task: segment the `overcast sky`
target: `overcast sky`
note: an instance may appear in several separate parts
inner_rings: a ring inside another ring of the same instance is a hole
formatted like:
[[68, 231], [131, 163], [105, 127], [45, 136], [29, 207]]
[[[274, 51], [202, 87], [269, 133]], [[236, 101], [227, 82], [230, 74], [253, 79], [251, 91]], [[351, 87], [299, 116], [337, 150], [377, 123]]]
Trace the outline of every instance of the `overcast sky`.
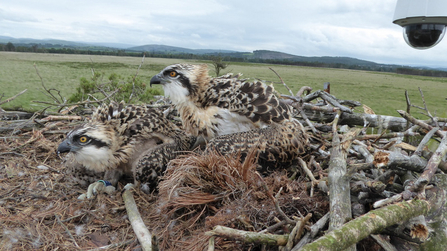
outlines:
[[375, 0], [371, 1], [359, 0], [295, 0], [291, 1], [281, 0], [270, 1], [260, 0], [191, 0], [169, 0], [121, 1], [114, 0], [74, 1], [52, 0], [40, 1], [28, 0], [3, 1], [0, 5], [0, 35], [18, 38], [29, 38], [42, 39], [49, 38], [73, 41], [122, 43], [133, 45], [160, 44], [196, 49], [224, 49], [240, 51], [250, 51], [262, 49], [279, 51], [302, 56], [347, 56], [382, 63], [447, 67], [447, 38], [435, 47], [427, 50], [417, 50], [408, 46], [403, 39], [401, 27], [392, 23], [396, 0]]

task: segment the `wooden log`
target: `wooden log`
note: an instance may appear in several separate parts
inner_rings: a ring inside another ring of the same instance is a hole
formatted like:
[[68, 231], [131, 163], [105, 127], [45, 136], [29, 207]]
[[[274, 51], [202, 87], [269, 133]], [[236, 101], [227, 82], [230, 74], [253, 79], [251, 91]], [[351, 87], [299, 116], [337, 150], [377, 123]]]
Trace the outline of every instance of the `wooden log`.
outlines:
[[304, 246], [301, 250], [304, 251], [314, 251], [345, 250], [371, 234], [380, 232], [387, 227], [410, 219], [420, 215], [426, 215], [430, 209], [430, 203], [425, 200], [413, 200], [409, 201], [405, 201], [385, 207], [371, 211], [366, 214], [351, 221], [345, 224], [341, 227], [330, 232], [311, 243]]
[[28, 119], [32, 117], [34, 113], [18, 111], [1, 111], [0, 114], [0, 119], [5, 120], [21, 120]]
[[[358, 113], [342, 113], [339, 121], [339, 125], [359, 126], [366, 127], [366, 126], [385, 129], [390, 130], [397, 132], [405, 131], [407, 121], [403, 118], [390, 116], [370, 114]], [[302, 106], [305, 113], [310, 120], [319, 122], [323, 122], [327, 123], [332, 121], [335, 117], [336, 113], [334, 112], [325, 112], [313, 109], [307, 109], [307, 106]]]
[[377, 151], [374, 155], [374, 159], [373, 163], [376, 168], [384, 168], [400, 170], [408, 170], [418, 172], [422, 172], [427, 164], [426, 160], [416, 155], [408, 156], [398, 152], [392, 151]]
[[330, 160], [329, 165], [329, 184], [330, 206], [330, 222], [329, 229], [330, 231], [336, 229], [342, 225], [348, 220], [352, 218], [349, 181], [350, 177], [346, 175], [347, 169], [347, 164], [346, 160], [348, 152], [352, 142], [361, 130], [359, 129], [353, 129], [344, 136], [341, 142], [336, 132], [334, 134]]

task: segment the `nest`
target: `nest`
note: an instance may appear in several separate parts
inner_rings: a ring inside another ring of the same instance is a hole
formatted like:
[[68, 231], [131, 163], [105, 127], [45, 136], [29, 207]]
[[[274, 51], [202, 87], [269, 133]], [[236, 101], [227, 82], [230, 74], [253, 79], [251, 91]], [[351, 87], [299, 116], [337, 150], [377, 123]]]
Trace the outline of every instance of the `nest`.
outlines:
[[108, 250], [121, 250], [125, 247], [131, 249], [138, 246], [131, 228], [126, 219], [126, 212], [120, 196], [98, 196], [95, 201], [81, 202], [76, 198], [86, 190], [66, 175], [62, 161], [57, 155], [55, 150], [66, 132], [65, 128], [73, 127], [67, 123], [56, 123], [63, 133], [55, 133], [48, 130], [55, 128], [51, 122], [45, 129], [25, 132], [15, 135], [5, 135], [0, 142], [0, 224], [2, 228], [0, 235], [0, 250], [62, 250], [91, 249], [115, 243], [119, 244]]
[[[367, 118], [373, 127], [384, 126], [396, 132], [376, 134], [358, 134], [359, 130], [350, 129], [340, 138], [335, 126], [333, 130], [324, 124], [318, 125], [318, 132], [330, 132], [321, 136], [321, 144], [309, 144], [308, 152], [299, 159], [299, 171], [281, 169], [263, 177], [257, 173], [257, 152], [251, 152], [244, 158], [237, 154], [224, 156], [212, 151], [202, 154], [192, 153], [171, 161], [169, 167], [160, 183], [158, 192], [148, 195], [136, 189], [135, 200], [145, 224], [157, 239], [160, 250], [204, 250], [210, 241], [214, 241], [214, 250], [277, 250], [278, 246], [240, 241], [215, 234], [212, 238], [206, 233], [218, 226], [258, 233], [262, 231], [277, 235], [289, 234], [294, 246], [304, 232], [310, 235], [313, 227], [317, 225], [316, 236], [311, 236], [314, 244], [327, 228], [319, 223], [329, 210], [328, 191], [319, 186], [327, 183], [330, 178], [350, 196], [354, 219], [344, 225], [348, 230], [343, 233], [382, 231], [379, 236], [357, 240], [357, 250], [378, 250], [390, 243], [394, 246], [416, 245], [425, 241], [430, 245], [437, 241], [428, 225], [438, 237], [442, 237], [445, 214], [445, 183], [446, 162], [434, 163], [432, 156], [444, 156], [446, 151], [445, 133], [400, 111], [405, 120], [394, 117], [383, 121], [374, 115], [352, 113], [351, 126], [362, 126]], [[72, 167], [65, 167], [55, 150], [68, 131], [77, 125], [72, 122], [52, 122], [49, 115], [45, 120], [23, 120], [12, 123], [0, 121], [1, 136], [0, 147], [0, 250], [73, 250], [78, 249], [137, 250], [141, 248], [130, 224], [120, 191], [110, 196], [102, 194], [91, 200], [81, 201], [76, 198], [85, 191], [88, 182], [82, 183], [67, 175]], [[386, 231], [352, 227], [357, 219], [365, 219], [374, 208], [390, 214], [398, 209], [405, 211], [398, 216], [389, 218]], [[417, 209], [415, 205], [402, 200], [428, 195], [430, 207], [437, 209], [435, 216], [425, 214], [422, 207], [416, 212], [424, 215], [408, 221], [414, 211], [405, 209], [410, 206]], [[404, 135], [417, 137], [420, 133], [425, 136], [417, 148], [403, 142], [398, 143], [394, 138]], [[442, 139], [435, 152], [424, 148], [430, 138]], [[347, 166], [351, 179], [349, 183], [334, 174]], [[296, 230], [292, 222], [305, 222], [300, 235]], [[332, 200], [334, 208], [346, 201], [340, 196]], [[406, 121], [419, 124], [408, 129], [402, 128]], [[339, 118], [334, 114], [328, 121], [336, 125]], [[322, 118], [321, 113], [316, 115], [310, 120], [318, 121]], [[349, 238], [339, 238], [332, 246], [343, 242]], [[116, 190], [121, 190], [127, 181], [121, 181]], [[439, 220], [430, 226], [425, 223], [429, 220]], [[314, 181], [318, 181], [319, 187], [313, 191]], [[320, 97], [325, 98], [328, 94], [320, 93]], [[426, 189], [423, 181], [430, 182]], [[420, 177], [415, 180], [411, 172]], [[313, 105], [312, 110], [322, 109]], [[408, 236], [418, 240], [406, 240]], [[432, 177], [437, 170], [439, 176]], [[323, 239], [335, 231], [321, 237]]]
[[[91, 249], [107, 246], [109, 250], [138, 250], [139, 244], [128, 220], [123, 201], [119, 192], [112, 196], [100, 194], [93, 200], [83, 202], [77, 199], [80, 194], [84, 193], [87, 185], [67, 175], [72, 167], [64, 165], [62, 160], [55, 151], [65, 134], [77, 124], [67, 122], [47, 123], [45, 128], [39, 130], [23, 131], [16, 136], [5, 135], [0, 143], [1, 155], [0, 180], [0, 223], [3, 227], [0, 236], [0, 250], [18, 250]], [[205, 155], [193, 154], [184, 156], [171, 162], [166, 174], [159, 186], [159, 192], [149, 196], [137, 190], [135, 196], [137, 205], [148, 228], [158, 236], [161, 250], [203, 250], [209, 239], [204, 233], [218, 224], [248, 230], [258, 231], [274, 224], [281, 218], [275, 210], [275, 206], [261, 184], [265, 183], [273, 195], [283, 187], [283, 191], [278, 196], [278, 200], [285, 212], [291, 216], [312, 211], [316, 220], [327, 212], [328, 208], [327, 198], [320, 193], [311, 198], [305, 184], [299, 180], [290, 181], [286, 172], [276, 172], [262, 179], [256, 174], [256, 159], [255, 152], [251, 152], [242, 164], [239, 155], [222, 156], [215, 152]], [[235, 249], [247, 249], [257, 246], [227, 240], [216, 237], [216, 250]], [[290, 231], [279, 228], [276, 232]], [[121, 183], [119, 189], [126, 183]]]
[[[149, 224], [159, 238], [159, 246], [161, 250], [204, 250], [208, 243], [209, 236], [204, 233], [217, 225], [221, 225], [249, 231], [260, 231], [276, 223], [281, 216], [276, 212], [274, 203], [266, 193], [276, 194], [283, 187], [284, 191], [278, 194], [277, 198], [286, 214], [291, 215], [306, 214], [312, 211], [318, 219], [328, 211], [328, 202], [324, 195], [319, 194], [313, 197], [309, 197], [305, 184], [297, 180], [291, 182], [285, 173], [276, 172], [265, 178], [256, 173], [256, 157], [253, 150], [241, 164], [239, 155], [223, 156], [213, 151], [206, 155], [193, 154], [181, 157], [170, 162], [169, 167], [159, 186], [159, 194], [157, 200], [157, 208], [150, 217]], [[257, 246], [227, 240], [223, 238], [215, 238], [215, 250], [246, 250]], [[265, 184], [270, 191], [265, 191]], [[277, 231], [282, 233], [284, 228]]]

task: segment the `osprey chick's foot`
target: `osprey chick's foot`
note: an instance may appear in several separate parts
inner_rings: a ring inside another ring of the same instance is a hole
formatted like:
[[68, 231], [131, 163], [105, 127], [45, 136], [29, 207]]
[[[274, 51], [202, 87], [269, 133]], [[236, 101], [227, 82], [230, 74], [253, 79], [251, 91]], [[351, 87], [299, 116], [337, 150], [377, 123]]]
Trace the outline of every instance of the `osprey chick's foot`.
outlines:
[[86, 193], [80, 195], [80, 196], [77, 198], [81, 200], [90, 199], [95, 196], [101, 192], [104, 192], [110, 195], [114, 193], [116, 190], [117, 189], [113, 186], [112, 186], [110, 182], [102, 180], [101, 180], [94, 183], [90, 184], [88, 188]]

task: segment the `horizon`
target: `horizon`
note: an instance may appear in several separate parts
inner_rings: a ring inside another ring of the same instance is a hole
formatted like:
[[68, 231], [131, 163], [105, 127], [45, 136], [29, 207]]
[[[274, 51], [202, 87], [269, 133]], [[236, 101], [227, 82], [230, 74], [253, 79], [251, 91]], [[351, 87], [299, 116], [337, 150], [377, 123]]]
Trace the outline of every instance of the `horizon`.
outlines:
[[[137, 45], [127, 44], [108, 42], [95, 42], [77, 41], [73, 41], [61, 39], [48, 38], [40, 39], [33, 38], [27, 37], [18, 38], [9, 36], [0, 35], [0, 38], [6, 39], [21, 40], [35, 40], [35, 42], [52, 41], [57, 41], [71, 43], [75, 43], [87, 45], [91, 45], [107, 47], [114, 49], [131, 49], [136, 47], [153, 46], [162, 46], [178, 48], [190, 50], [203, 50], [220, 51], [224, 51], [238, 53], [252, 53], [255, 51], [269, 51], [286, 54], [299, 57], [314, 58], [322, 58], [326, 57], [333, 58], [350, 58], [369, 62], [381, 65], [389, 65], [414, 67], [427, 68], [436, 70], [447, 71], [447, 67], [436, 67], [418, 64], [413, 65], [409, 64], [400, 64], [382, 63], [361, 58], [352, 57], [348, 56], [329, 56], [325, 55], [319, 56], [308, 56], [298, 55], [280, 51], [269, 50], [265, 49], [256, 49], [252, 51], [238, 51], [226, 49], [218, 48], [191, 48], [176, 46], [161, 44], [151, 44]], [[112, 45], [119, 45], [123, 47], [109, 47]], [[24, 43], [29, 44], [32, 42], [21, 42], [17, 42], [18, 43]]]

